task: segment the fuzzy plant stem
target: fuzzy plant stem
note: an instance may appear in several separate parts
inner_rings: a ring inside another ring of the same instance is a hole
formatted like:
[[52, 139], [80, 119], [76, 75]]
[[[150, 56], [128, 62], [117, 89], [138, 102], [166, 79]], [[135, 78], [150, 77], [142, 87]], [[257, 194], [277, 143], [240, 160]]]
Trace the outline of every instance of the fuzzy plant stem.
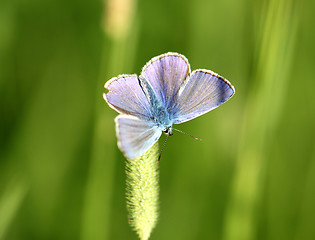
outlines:
[[148, 240], [152, 231], [156, 224], [158, 219], [158, 196], [159, 192], [158, 175], [159, 177], [158, 168], [158, 144], [156, 143], [143, 155], [135, 159], [126, 161], [127, 187], [127, 191], [126, 195], [127, 199], [127, 207], [129, 215], [129, 223], [137, 233], [139, 236], [140, 240]]

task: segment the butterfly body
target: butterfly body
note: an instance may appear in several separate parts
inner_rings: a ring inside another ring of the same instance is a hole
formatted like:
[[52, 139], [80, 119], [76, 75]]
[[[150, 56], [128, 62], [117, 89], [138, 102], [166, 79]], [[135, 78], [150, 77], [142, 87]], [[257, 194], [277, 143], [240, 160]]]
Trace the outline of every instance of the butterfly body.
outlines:
[[151, 106], [152, 114], [151, 120], [160, 130], [169, 135], [172, 135], [172, 128], [174, 116], [174, 112], [172, 110], [171, 106], [165, 106], [165, 103], [161, 102], [164, 100], [159, 100], [155, 93], [153, 89], [145, 78], [141, 77], [139, 79], [139, 83], [142, 88], [144, 93], [147, 97]]
[[169, 113], [166, 109], [159, 108], [156, 112], [152, 119], [155, 124], [157, 125], [160, 130], [164, 132], [171, 128], [173, 124]]
[[232, 97], [235, 92], [234, 87], [224, 78], [209, 70], [202, 69], [194, 70], [191, 74], [189, 64], [187, 60], [184, 56], [177, 53], [166, 53], [154, 58], [147, 63], [142, 70], [140, 76], [134, 75], [121, 75], [108, 81], [104, 87], [110, 91], [103, 95], [110, 107], [121, 114], [115, 118], [116, 126], [116, 132], [118, 139], [118, 145], [128, 159], [132, 159], [141, 155], [151, 147], [159, 138], [163, 131], [166, 135], [172, 135], [172, 125], [188, 121], [214, 109]]

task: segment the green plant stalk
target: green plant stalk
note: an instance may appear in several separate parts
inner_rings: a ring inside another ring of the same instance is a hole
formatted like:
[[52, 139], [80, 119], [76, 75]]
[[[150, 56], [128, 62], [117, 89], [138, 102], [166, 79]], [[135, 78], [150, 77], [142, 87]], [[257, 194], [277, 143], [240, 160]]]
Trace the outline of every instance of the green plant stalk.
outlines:
[[17, 214], [18, 210], [19, 210], [28, 191], [28, 187], [25, 183], [25, 180], [22, 180], [13, 178], [7, 185], [5, 191], [1, 193], [0, 202], [0, 239], [6, 239], [7, 236], [6, 236], [9, 229]]
[[127, 205], [127, 209], [129, 213], [129, 222], [139, 236], [140, 240], [145, 240], [149, 239], [150, 235], [158, 220], [158, 196], [159, 192], [158, 177], [159, 176], [158, 169], [158, 143], [156, 143], [145, 153], [141, 156], [135, 159], [126, 161], [126, 173], [127, 177], [126, 182], [127, 186], [126, 191]]
[[[255, 214], [261, 198], [261, 191], [266, 176], [265, 169], [268, 161], [265, 150], [268, 148], [270, 136], [278, 125], [278, 121], [281, 115], [281, 111], [285, 96], [285, 92], [287, 88], [292, 58], [294, 57], [294, 45], [297, 34], [297, 23], [298, 9], [293, 1], [275, 0], [270, 0], [262, 10], [262, 23], [256, 48], [257, 56], [257, 65], [253, 77], [259, 85], [255, 87], [256, 91], [251, 91], [245, 111], [245, 117], [240, 138], [235, 174], [231, 191], [231, 197], [228, 204], [225, 222], [224, 240], [231, 240], [238, 239], [247, 240], [254, 239], [256, 234]], [[277, 223], [273, 223], [274, 227]]]

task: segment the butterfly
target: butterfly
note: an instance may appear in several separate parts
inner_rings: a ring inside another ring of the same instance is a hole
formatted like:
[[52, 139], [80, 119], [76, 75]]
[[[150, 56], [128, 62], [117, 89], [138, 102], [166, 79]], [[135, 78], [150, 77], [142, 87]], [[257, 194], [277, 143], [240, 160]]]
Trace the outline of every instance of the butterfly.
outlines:
[[118, 146], [128, 159], [133, 159], [145, 153], [160, 137], [163, 132], [171, 137], [173, 124], [179, 124], [188, 121], [206, 113], [214, 109], [232, 97], [235, 92], [234, 88], [228, 80], [209, 70], [203, 69], [198, 69], [191, 72], [189, 63], [185, 56], [177, 53], [170, 52], [158, 56], [151, 59], [143, 68], [140, 76], [123, 74], [113, 78], [105, 83], [105, 88], [109, 91], [103, 94], [103, 97], [110, 107], [115, 110], [120, 114], [115, 118], [116, 132], [118, 140]]

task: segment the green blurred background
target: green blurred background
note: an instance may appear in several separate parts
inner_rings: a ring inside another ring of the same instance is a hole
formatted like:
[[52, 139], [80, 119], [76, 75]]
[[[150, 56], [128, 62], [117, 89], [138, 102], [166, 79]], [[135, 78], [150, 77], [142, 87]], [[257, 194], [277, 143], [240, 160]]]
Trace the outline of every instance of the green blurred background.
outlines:
[[229, 240], [274, 239], [315, 240], [315, 100], [313, 92], [315, 87], [315, 66], [314, 1], [275, 0], [257, 1], [242, 0], [236, 1], [180, 0], [138, 1], [128, 0], [92, 1], [30, 0], [26, 1], [2, 0], [0, 4], [0, 88], [1, 140], [0, 149], [0, 239], [76, 239], [87, 240], [138, 239], [128, 225], [125, 201], [125, 169], [124, 158], [117, 148], [114, 127], [114, 117], [118, 114], [110, 109], [102, 98], [103, 86], [108, 79], [122, 73], [140, 73], [142, 66], [154, 56], [171, 51], [179, 52], [188, 58], [192, 69], [201, 68], [210, 69], [229, 79], [236, 89], [236, 95], [227, 103], [210, 113], [176, 127], [204, 140], [200, 142], [178, 133], [169, 139], [160, 164], [160, 220], [150, 239], [216, 239]]

